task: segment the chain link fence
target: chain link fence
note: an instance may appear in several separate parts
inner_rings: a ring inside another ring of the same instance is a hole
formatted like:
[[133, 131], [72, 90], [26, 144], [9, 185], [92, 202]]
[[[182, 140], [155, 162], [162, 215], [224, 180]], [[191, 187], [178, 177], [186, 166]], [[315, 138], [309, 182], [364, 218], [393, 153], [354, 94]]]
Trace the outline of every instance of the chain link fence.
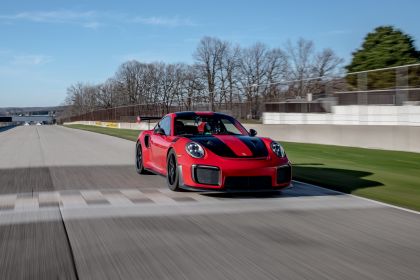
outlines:
[[[126, 122], [136, 122], [137, 116], [160, 117], [170, 112], [187, 111], [210, 111], [210, 103], [198, 103], [187, 106], [183, 105], [170, 105], [158, 103], [154, 104], [142, 104], [123, 106], [113, 108], [96, 110], [87, 113], [60, 119], [60, 122], [92, 121]], [[219, 104], [217, 111], [231, 115], [239, 119], [244, 119], [249, 118], [252, 107], [250, 102], [236, 102], [227, 104], [228, 103]]]
[[263, 110], [265, 112], [298, 113], [323, 113], [330, 112], [332, 106], [361, 105], [387, 105], [391, 106], [412, 105], [420, 105], [420, 64], [408, 65], [349, 73], [342, 77], [330, 79], [309, 80], [308, 84], [314, 84], [318, 85], [318, 89], [307, 87], [307, 89], [294, 96], [289, 96], [285, 95], [277, 100], [265, 103]]

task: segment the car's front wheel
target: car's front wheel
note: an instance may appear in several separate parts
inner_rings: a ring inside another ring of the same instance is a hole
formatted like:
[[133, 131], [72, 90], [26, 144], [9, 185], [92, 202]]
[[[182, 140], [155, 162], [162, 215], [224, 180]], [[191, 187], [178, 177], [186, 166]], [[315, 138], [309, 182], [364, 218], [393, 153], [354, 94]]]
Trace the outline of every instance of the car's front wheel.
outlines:
[[182, 191], [182, 190], [179, 186], [179, 173], [177, 167], [177, 160], [176, 153], [172, 150], [168, 153], [167, 160], [167, 184], [170, 190], [175, 191]]
[[143, 161], [143, 153], [141, 145], [138, 141], [136, 145], [136, 149], [135, 160], [136, 170], [138, 174], [149, 174], [149, 172], [144, 168]]

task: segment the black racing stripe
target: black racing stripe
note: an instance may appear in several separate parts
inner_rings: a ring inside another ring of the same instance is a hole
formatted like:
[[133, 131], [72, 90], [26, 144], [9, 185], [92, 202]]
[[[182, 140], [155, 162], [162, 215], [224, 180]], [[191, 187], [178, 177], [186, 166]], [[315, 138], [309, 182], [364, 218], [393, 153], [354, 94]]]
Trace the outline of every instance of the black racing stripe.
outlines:
[[188, 137], [192, 140], [202, 145], [207, 149], [219, 156], [226, 157], [237, 157], [237, 155], [223, 142], [219, 139], [215, 137], [209, 135], [207, 136], [196, 136]]
[[[189, 136], [188, 138], [202, 145], [207, 149], [219, 156], [226, 157], [235, 158], [239, 157], [244, 158], [243, 156], [237, 156], [223, 141], [216, 137], [209, 135], [204, 135], [195, 136]], [[252, 152], [252, 156], [248, 158], [257, 157], [268, 157], [268, 151], [264, 143], [260, 138], [248, 136], [237, 136], [250, 150]]]
[[197, 116], [197, 114], [195, 112], [191, 111], [185, 111], [183, 112], [177, 112], [176, 115], [177, 118], [191, 118]]
[[261, 139], [257, 137], [245, 136], [238, 136], [239, 139], [252, 151], [253, 155], [253, 157], [264, 157], [268, 156], [268, 151], [264, 143]]

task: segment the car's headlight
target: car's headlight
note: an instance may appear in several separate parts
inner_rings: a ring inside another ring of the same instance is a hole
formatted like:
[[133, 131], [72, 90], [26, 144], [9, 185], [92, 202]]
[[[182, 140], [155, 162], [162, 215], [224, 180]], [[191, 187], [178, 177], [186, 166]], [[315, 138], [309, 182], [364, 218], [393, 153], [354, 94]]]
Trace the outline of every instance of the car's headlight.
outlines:
[[278, 156], [282, 158], [286, 156], [285, 152], [282, 146], [277, 142], [274, 142], [274, 140], [271, 144], [271, 148], [274, 153]]
[[201, 158], [203, 157], [205, 152], [204, 151], [203, 147], [197, 143], [193, 142], [190, 142], [186, 144], [185, 149], [187, 153], [191, 156], [195, 158]]

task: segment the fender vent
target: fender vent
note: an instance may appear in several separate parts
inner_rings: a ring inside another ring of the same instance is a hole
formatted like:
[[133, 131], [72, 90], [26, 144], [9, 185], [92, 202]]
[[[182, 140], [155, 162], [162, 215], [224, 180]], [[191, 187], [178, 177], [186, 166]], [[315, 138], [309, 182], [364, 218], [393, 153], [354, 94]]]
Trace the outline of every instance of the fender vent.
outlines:
[[149, 145], [150, 143], [149, 144], [150, 136], [146, 135], [144, 139], [145, 145], [148, 149], [149, 147]]

